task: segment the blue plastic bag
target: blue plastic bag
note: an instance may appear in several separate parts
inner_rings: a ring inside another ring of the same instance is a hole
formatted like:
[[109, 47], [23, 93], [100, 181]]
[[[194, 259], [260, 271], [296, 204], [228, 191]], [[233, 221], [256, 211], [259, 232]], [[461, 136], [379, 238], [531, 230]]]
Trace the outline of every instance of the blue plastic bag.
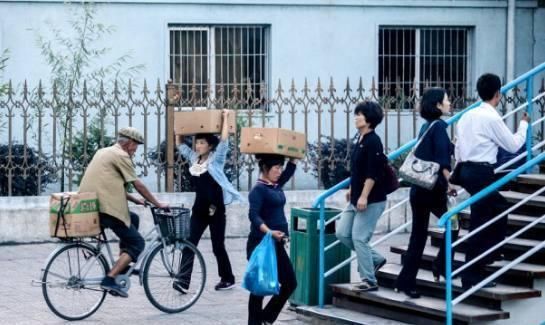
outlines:
[[258, 246], [253, 251], [248, 263], [242, 284], [242, 287], [254, 294], [259, 296], [276, 295], [279, 293], [279, 288], [276, 253], [274, 240], [271, 233], [267, 233], [263, 238]]

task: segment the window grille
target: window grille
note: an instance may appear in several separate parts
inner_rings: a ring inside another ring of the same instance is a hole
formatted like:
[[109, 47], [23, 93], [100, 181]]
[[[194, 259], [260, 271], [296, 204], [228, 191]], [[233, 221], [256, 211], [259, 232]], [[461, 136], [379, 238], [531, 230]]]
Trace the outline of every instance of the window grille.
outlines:
[[425, 88], [435, 86], [443, 87], [448, 91], [450, 96], [458, 98], [466, 97], [470, 92], [470, 57], [471, 53], [470, 38], [470, 28], [462, 27], [379, 27], [379, 53], [378, 58], [379, 62], [379, 96], [393, 96], [400, 95], [409, 96], [413, 93], [418, 97]]
[[[239, 103], [244, 103], [241, 108], [257, 108], [268, 95], [269, 35], [267, 26], [257, 25], [249, 25], [235, 26], [227, 25], [225, 26], [170, 26], [170, 78], [180, 85], [184, 100], [193, 98], [202, 106], [208, 106], [207, 100], [213, 100], [219, 97], [226, 99], [236, 96]], [[208, 82], [212, 93], [208, 92]]]

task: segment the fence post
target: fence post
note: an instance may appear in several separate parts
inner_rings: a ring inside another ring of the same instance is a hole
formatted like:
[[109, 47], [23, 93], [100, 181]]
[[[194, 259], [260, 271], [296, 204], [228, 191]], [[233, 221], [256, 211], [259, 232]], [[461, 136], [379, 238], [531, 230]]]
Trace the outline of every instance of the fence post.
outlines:
[[179, 98], [177, 92], [176, 87], [172, 81], [173, 80], [169, 80], [167, 86], [166, 97], [166, 110], [165, 119], [166, 125], [165, 129], [166, 133], [166, 155], [165, 192], [174, 192], [174, 123], [174, 106], [178, 101]]

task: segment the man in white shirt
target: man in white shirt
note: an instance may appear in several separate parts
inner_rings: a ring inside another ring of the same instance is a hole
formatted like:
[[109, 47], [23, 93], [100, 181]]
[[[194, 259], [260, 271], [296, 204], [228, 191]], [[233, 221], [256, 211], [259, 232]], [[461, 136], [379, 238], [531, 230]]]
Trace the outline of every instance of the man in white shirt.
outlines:
[[[461, 163], [459, 177], [460, 185], [472, 196], [493, 183], [495, 179], [493, 166], [496, 162], [499, 146], [509, 152], [514, 153], [522, 147], [526, 140], [529, 117], [525, 114], [520, 122], [517, 132], [513, 134], [505, 124], [496, 109], [501, 100], [501, 82], [499, 77], [492, 74], [483, 74], [477, 82], [477, 90], [483, 102], [480, 106], [464, 114], [457, 124], [457, 141], [455, 151], [456, 162]], [[494, 245], [505, 238], [507, 217], [499, 220], [468, 240], [466, 246], [466, 262], [480, 255]], [[471, 206], [470, 230], [474, 230], [506, 209], [506, 201], [497, 190]], [[482, 273], [485, 264], [493, 262], [494, 256], [490, 256], [476, 263], [462, 274], [462, 286], [468, 288], [480, 282], [486, 275]], [[492, 282], [485, 287], [491, 287], [496, 285]]]

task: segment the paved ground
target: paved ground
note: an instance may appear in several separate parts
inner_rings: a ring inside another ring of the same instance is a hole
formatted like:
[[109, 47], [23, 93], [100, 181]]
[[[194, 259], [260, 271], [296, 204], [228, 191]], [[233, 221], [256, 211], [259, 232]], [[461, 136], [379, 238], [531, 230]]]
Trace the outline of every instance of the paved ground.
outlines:
[[[226, 241], [233, 268], [238, 281], [237, 287], [232, 290], [223, 292], [217, 292], [212, 288], [218, 280], [215, 260], [209, 240], [202, 240], [199, 246], [205, 258], [208, 272], [208, 277], [205, 291], [198, 302], [188, 310], [178, 314], [164, 314], [151, 305], [146, 298], [142, 287], [138, 285], [137, 278], [133, 277], [132, 286], [129, 299], [116, 298], [108, 296], [100, 309], [88, 319], [79, 323], [86, 324], [164, 324], [168, 323], [209, 325], [218, 324], [246, 324], [248, 292], [241, 288], [239, 282], [246, 266], [245, 251], [246, 240], [242, 238], [234, 238]], [[55, 248], [56, 244], [48, 243], [43, 244], [0, 246], [0, 269], [3, 273], [0, 277], [0, 324], [60, 324], [65, 322], [54, 315], [48, 308], [44, 301], [40, 287], [31, 287], [31, 280], [39, 277], [41, 269], [50, 252]], [[280, 316], [276, 324], [309, 324], [305, 321], [298, 320], [296, 314], [286, 308]], [[394, 237], [388, 244], [399, 243], [407, 240], [407, 234]], [[382, 245], [379, 249], [382, 253], [387, 251], [387, 245]], [[394, 256], [386, 255], [392, 261], [399, 261]]]

